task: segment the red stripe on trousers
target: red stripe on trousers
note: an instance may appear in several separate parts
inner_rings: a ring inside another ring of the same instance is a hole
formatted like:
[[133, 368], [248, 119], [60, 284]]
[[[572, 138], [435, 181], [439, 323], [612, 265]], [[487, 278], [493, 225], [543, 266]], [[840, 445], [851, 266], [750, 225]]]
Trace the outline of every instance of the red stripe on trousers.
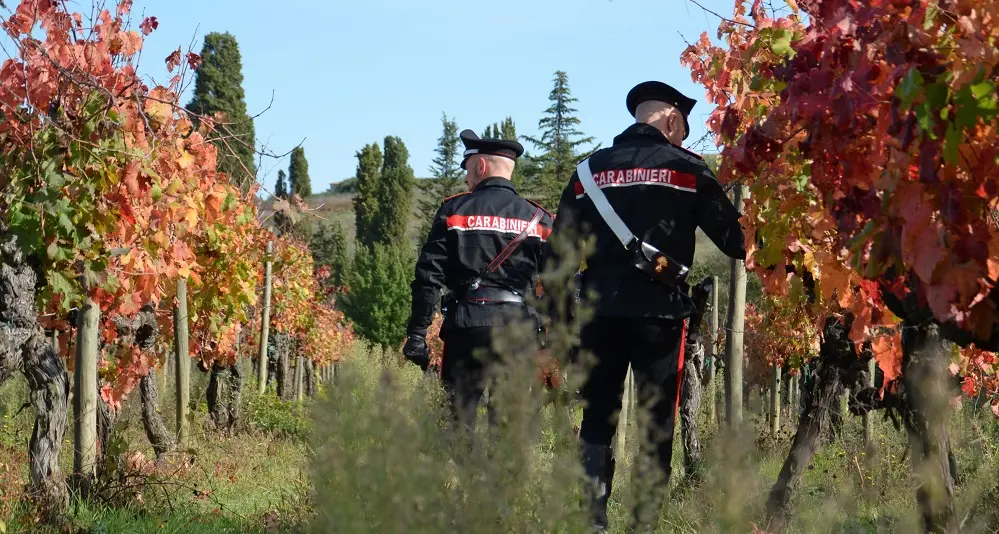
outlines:
[[679, 353], [677, 371], [677, 387], [675, 408], [674, 415], [674, 426], [676, 423], [676, 418], [678, 413], [680, 401], [684, 366], [685, 346], [685, 342], [687, 327], [687, 320], [684, 320], [681, 332], [680, 346]]

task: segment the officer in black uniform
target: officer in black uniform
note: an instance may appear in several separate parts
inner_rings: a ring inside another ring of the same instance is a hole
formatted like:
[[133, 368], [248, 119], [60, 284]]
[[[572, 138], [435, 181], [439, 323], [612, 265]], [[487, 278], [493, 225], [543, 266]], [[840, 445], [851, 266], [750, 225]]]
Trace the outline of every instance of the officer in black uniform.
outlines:
[[[570, 236], [589, 232], [596, 237], [595, 253], [587, 258], [581, 284], [584, 296], [592, 290], [597, 296], [594, 319], [581, 331], [581, 347], [595, 355], [596, 362], [583, 385], [584, 411], [580, 432], [584, 467], [591, 484], [591, 508], [594, 527], [600, 532], [607, 527], [606, 507], [615, 465], [609, 446], [616, 428], [624, 381], [629, 363], [633, 368], [640, 406], [650, 405], [651, 425], [647, 432], [666, 480], [656, 483], [663, 492], [669, 479], [673, 434], [679, 395], [681, 347], [685, 319], [695, 310], [684, 279], [694, 257], [696, 227], [700, 227], [725, 254], [734, 258], [745, 259], [741, 216], [701, 157], [679, 146], [689, 133], [688, 115], [695, 102], [665, 83], [652, 81], [636, 85], [627, 96], [626, 106], [637, 122], [615, 138], [612, 146], [597, 151], [586, 161], [594, 187], [603, 193], [606, 201], [635, 238], [626, 246], [602, 215], [581, 181], [577, 167], [561, 197], [551, 240], [571, 228]], [[559, 259], [554, 247], [547, 246], [543, 268]], [[662, 493], [658, 493], [650, 504], [658, 511]]]
[[[525, 150], [517, 141], [478, 138], [470, 129], [459, 134], [465, 148], [462, 166], [467, 172], [466, 181], [469, 191], [445, 199], [435, 216], [429, 236], [420, 254], [412, 284], [412, 310], [403, 351], [405, 357], [426, 370], [429, 360], [425, 336], [443, 291], [449, 291], [441, 334], [444, 344], [441, 377], [457, 419], [469, 429], [474, 427], [478, 403], [483, 393], [489, 366], [500, 358], [490, 346], [498, 327], [513, 320], [530, 319], [540, 330], [540, 316], [525, 301], [525, 296], [534, 289], [544, 243], [552, 228], [553, 216], [537, 204], [520, 196], [510, 181], [516, 160]], [[495, 413], [489, 405], [491, 423]]]

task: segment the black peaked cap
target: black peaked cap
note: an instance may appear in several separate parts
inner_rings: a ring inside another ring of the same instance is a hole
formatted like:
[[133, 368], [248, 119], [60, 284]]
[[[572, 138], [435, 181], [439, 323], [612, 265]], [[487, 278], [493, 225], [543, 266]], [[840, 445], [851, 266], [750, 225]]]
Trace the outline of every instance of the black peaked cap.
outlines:
[[524, 148], [519, 142], [512, 140], [508, 140], [485, 138], [479, 138], [471, 129], [464, 129], [459, 136], [465, 148], [460, 166], [463, 168], [470, 157], [476, 154], [501, 156], [515, 160], [521, 156], [524, 152]]
[[647, 81], [637, 85], [627, 94], [626, 104], [630, 113], [634, 118], [638, 106], [643, 102], [653, 100], [667, 103], [678, 109], [683, 117], [685, 126], [685, 140], [690, 132], [688, 116], [695, 104], [695, 100], [684, 95], [668, 84], [657, 81]]

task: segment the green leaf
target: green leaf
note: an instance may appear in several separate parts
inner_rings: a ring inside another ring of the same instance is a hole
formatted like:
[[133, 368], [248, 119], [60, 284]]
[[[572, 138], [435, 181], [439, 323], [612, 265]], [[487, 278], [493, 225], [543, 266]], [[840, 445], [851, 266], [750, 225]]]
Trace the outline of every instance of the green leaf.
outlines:
[[991, 81], [987, 80], [970, 86], [972, 96], [977, 100], [981, 100], [995, 95], [996, 89], [995, 85]]
[[771, 50], [776, 54], [783, 57], [793, 57], [795, 53], [791, 46], [792, 33], [788, 30], [782, 29], [777, 32], [778, 37], [776, 38], [771, 46]]
[[921, 74], [916, 67], [912, 67], [896, 89], [896, 95], [901, 101], [903, 110], [911, 107], [913, 100], [920, 96], [924, 93], [924, 80]]
[[937, 138], [933, 131], [932, 132], [934, 123], [929, 105], [927, 102], [924, 102], [916, 107], [915, 110], [917, 119], [917, 123], [922, 130], [928, 133], [931, 139], [935, 139]]
[[60, 294], [64, 296], [59, 305], [63, 311], [69, 312], [70, 308], [83, 296], [76, 290], [76, 286], [65, 277], [64, 275], [57, 271], [51, 271], [48, 276], [48, 282], [53, 294]]
[[151, 197], [153, 201], [157, 201], [161, 198], [163, 193], [162, 189], [158, 183], [154, 183], [151, 189]]
[[937, 108], [945, 105], [949, 97], [949, 85], [939, 82], [926, 86], [925, 89], [927, 100], [931, 107]]
[[75, 227], [73, 223], [65, 212], [60, 212], [58, 218], [59, 225], [71, 235], [75, 234]]
[[948, 124], [945, 140], [944, 147], [944, 158], [947, 163], [953, 165], [958, 164], [959, 148], [963, 140], [963, 130], [959, 128], [952, 122]]

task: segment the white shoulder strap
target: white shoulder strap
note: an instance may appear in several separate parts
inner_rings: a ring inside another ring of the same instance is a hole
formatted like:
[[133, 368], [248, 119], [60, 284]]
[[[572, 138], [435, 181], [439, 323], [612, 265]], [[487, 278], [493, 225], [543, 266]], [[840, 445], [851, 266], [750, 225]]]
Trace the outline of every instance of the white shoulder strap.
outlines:
[[582, 161], [577, 167], [577, 175], [585, 191], [593, 202], [598, 212], [621, 242], [625, 248], [629, 248], [629, 246], [636, 238], [623, 221], [613, 209], [602, 191], [595, 183], [588, 162], [589, 158]]

